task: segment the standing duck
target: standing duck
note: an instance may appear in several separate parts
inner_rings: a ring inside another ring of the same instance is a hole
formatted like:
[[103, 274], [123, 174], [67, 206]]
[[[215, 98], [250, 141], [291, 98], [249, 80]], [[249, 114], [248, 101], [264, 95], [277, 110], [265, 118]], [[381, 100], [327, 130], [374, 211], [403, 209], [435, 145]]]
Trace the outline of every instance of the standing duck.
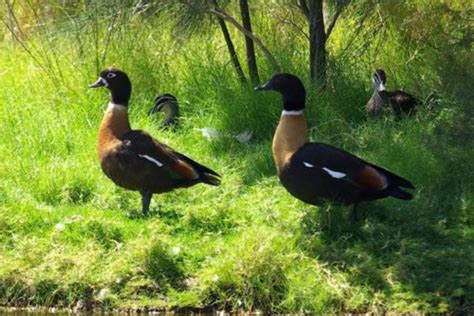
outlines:
[[158, 141], [142, 130], [132, 130], [128, 118], [128, 104], [131, 93], [131, 83], [126, 73], [116, 68], [102, 70], [97, 81], [88, 87], [92, 88], [107, 87], [111, 93], [111, 98], [107, 109], [100, 125], [98, 137], [98, 153], [102, 170], [114, 183], [123, 188], [130, 190], [139, 191], [142, 197], [142, 212], [146, 216], [148, 212], [151, 199], [153, 194], [167, 192], [177, 188], [189, 187], [199, 183], [214, 185], [220, 185], [219, 175], [214, 171], [175, 151], [166, 145]]
[[379, 116], [383, 111], [384, 105], [389, 103], [398, 118], [403, 114], [414, 114], [418, 105], [422, 103], [420, 99], [412, 95], [400, 90], [388, 91], [385, 89], [386, 77], [384, 70], [380, 69], [377, 69], [374, 74], [372, 79], [374, 87], [374, 91], [366, 106], [366, 110], [369, 116]]
[[157, 112], [164, 112], [165, 115], [162, 124], [163, 127], [168, 127], [173, 126], [177, 124], [179, 119], [179, 106], [176, 97], [170, 94], [164, 93], [166, 94], [157, 95], [154, 100], [153, 106], [148, 113], [149, 116]]
[[315, 142], [310, 143], [307, 139], [307, 127], [304, 113], [305, 105], [305, 89], [302, 83], [296, 76], [289, 74], [277, 74], [270, 81], [256, 88], [256, 90], [273, 90], [279, 92], [283, 98], [283, 110], [273, 140], [272, 149], [278, 175], [282, 184], [290, 194], [307, 203], [315, 205], [324, 200], [353, 204], [351, 217], [354, 222], [357, 218], [357, 206], [359, 202], [380, 199], [390, 196], [404, 200], [411, 200], [413, 195], [400, 188], [415, 188], [409, 181], [382, 168], [367, 162], [345, 151], [327, 144]]

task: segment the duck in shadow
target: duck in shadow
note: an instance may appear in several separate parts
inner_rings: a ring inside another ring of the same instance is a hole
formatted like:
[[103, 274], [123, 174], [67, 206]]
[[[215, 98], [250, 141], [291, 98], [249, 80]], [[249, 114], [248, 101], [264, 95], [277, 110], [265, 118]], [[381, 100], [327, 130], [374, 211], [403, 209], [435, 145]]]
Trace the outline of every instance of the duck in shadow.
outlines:
[[381, 167], [366, 161], [352, 154], [328, 144], [317, 142], [308, 142], [305, 114], [305, 89], [300, 79], [293, 75], [283, 73], [274, 75], [267, 83], [254, 88], [259, 91], [271, 90], [279, 92], [282, 96], [283, 102], [283, 110], [273, 138], [272, 150], [278, 176], [282, 184], [290, 194], [308, 204], [317, 205], [324, 201], [339, 202], [346, 204], [353, 204], [351, 216], [352, 221], [357, 221], [357, 207], [360, 202], [392, 197], [403, 200], [410, 200], [413, 196], [402, 188], [415, 189], [411, 182]]
[[366, 105], [366, 111], [368, 115], [373, 117], [381, 115], [387, 105], [390, 105], [397, 118], [400, 117], [404, 114], [409, 115], [415, 114], [417, 107], [423, 102], [420, 98], [400, 90], [387, 91], [385, 87], [386, 81], [386, 75], [383, 69], [377, 69], [373, 75], [372, 81], [374, 90], [372, 95]]

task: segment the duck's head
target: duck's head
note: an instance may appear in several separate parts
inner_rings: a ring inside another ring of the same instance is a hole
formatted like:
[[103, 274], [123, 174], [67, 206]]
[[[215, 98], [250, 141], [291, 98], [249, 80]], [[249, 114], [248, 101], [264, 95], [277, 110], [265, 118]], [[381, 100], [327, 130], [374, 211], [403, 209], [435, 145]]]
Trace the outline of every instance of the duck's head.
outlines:
[[383, 69], [376, 69], [373, 76], [372, 81], [376, 90], [378, 91], [382, 91], [385, 90], [386, 77], [385, 73]]
[[110, 67], [101, 71], [99, 77], [97, 81], [89, 86], [89, 88], [96, 88], [105, 87], [110, 90], [112, 97], [112, 101], [116, 104], [127, 105], [131, 94], [131, 82], [127, 74], [123, 71], [114, 67]]
[[299, 78], [291, 74], [284, 73], [280, 73], [275, 75], [266, 83], [255, 88], [256, 91], [273, 90], [278, 92], [282, 95], [283, 101], [283, 106], [284, 110], [289, 111], [296, 111], [303, 110], [305, 106], [305, 89], [303, 84]]
[[155, 97], [153, 106], [148, 113], [149, 116], [157, 112], [163, 112], [165, 115], [162, 124], [165, 127], [169, 127], [174, 125], [178, 123], [179, 115], [179, 106], [176, 97], [170, 94], [167, 93], [159, 95]]

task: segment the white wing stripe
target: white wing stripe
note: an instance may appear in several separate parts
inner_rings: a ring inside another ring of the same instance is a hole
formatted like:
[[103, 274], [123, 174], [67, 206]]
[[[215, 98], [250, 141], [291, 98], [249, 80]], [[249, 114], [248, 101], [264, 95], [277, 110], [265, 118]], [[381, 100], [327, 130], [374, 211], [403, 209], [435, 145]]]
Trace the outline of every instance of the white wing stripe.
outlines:
[[164, 164], [154, 158], [147, 155], [139, 155], [139, 156], [152, 162], [158, 166], [158, 167], [162, 167], [163, 165]]
[[347, 175], [341, 172], [338, 172], [325, 167], [321, 168], [328, 173], [331, 177], [335, 178], [340, 179], [346, 176]]
[[311, 164], [304, 161], [303, 160], [303, 163], [306, 167], [310, 168], [314, 168], [314, 165]]

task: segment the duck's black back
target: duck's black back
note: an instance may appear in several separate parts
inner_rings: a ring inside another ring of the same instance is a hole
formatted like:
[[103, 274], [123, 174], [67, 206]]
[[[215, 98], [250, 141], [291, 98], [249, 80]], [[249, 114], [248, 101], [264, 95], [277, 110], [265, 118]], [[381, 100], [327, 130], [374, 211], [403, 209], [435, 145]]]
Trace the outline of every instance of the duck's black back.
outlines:
[[[323, 200], [328, 200], [346, 203], [353, 203], [359, 200], [365, 190], [359, 186], [352, 180], [366, 165], [364, 161], [353, 155], [345, 151], [327, 144], [314, 142], [306, 144], [295, 153], [280, 174], [280, 179], [284, 187], [294, 196], [309, 204], [318, 204]], [[339, 179], [332, 176], [322, 168], [327, 168], [332, 171], [336, 171], [347, 175], [346, 177]]]
[[421, 103], [420, 99], [410, 94], [400, 90], [393, 91], [387, 91], [385, 92], [392, 108], [397, 115], [401, 115], [402, 113], [407, 114], [414, 114], [416, 110], [416, 106], [417, 106]]

